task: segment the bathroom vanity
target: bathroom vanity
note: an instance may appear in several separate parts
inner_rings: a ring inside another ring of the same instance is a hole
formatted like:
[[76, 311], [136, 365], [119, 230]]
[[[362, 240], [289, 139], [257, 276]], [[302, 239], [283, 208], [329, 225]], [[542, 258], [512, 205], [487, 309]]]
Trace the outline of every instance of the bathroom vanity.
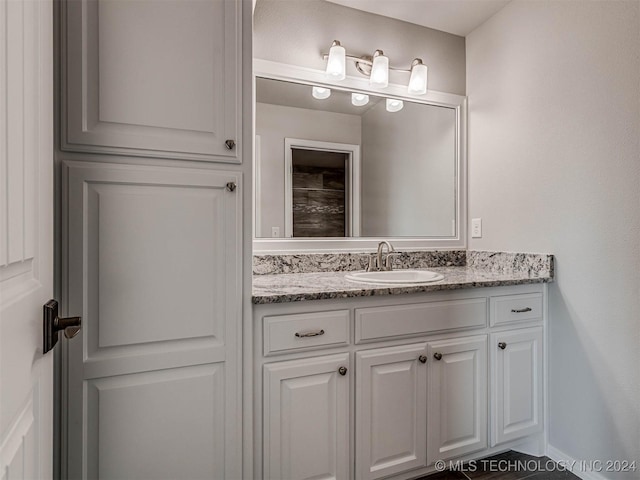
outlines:
[[496, 451], [517, 447], [538, 454], [544, 439], [544, 356], [546, 283], [552, 279], [553, 272], [499, 271], [488, 266], [454, 266], [429, 269], [444, 274], [444, 280], [432, 284], [395, 286], [357, 284], [344, 279], [349, 272], [317, 272], [254, 276], [254, 478], [329, 478], [342, 479], [413, 478], [434, 471], [435, 461], [477, 458]]
[[[515, 447], [532, 454], [544, 454], [546, 283], [553, 278], [553, 256], [467, 251], [466, 97], [429, 90], [423, 95], [410, 94], [405, 87], [372, 88], [367, 79], [349, 75], [339, 82], [328, 80], [325, 72], [254, 57], [253, 67], [256, 90], [255, 116], [253, 310], [249, 325], [252, 355], [246, 355], [245, 375], [251, 379], [253, 479], [410, 479], [436, 471], [440, 461], [468, 460]], [[381, 245], [389, 240], [399, 252], [386, 243], [396, 269], [429, 270], [445, 278], [425, 284], [359, 284], [345, 278], [373, 266], [371, 253], [378, 247], [377, 269], [391, 266], [380, 258]], [[388, 108], [394, 99], [400, 108]]]

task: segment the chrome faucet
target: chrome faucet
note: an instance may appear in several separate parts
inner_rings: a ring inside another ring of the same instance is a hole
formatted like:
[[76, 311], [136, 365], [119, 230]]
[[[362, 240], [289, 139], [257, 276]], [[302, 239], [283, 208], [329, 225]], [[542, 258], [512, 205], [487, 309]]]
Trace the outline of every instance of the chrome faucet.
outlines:
[[[369, 261], [369, 265], [366, 271], [391, 271], [393, 267], [392, 259], [397, 255], [393, 246], [387, 241], [381, 241], [378, 245], [377, 252], [375, 255], [371, 255]], [[383, 252], [386, 245], [387, 251], [386, 257], [383, 262]]]

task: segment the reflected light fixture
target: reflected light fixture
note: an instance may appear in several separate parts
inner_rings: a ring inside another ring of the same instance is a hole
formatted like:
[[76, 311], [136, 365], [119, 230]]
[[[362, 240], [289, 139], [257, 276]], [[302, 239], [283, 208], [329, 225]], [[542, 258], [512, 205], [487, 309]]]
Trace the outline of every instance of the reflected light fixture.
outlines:
[[379, 88], [385, 88], [388, 86], [389, 74], [389, 59], [384, 55], [382, 50], [375, 50], [373, 57], [370, 78], [370, 85]]
[[346, 59], [354, 62], [357, 71], [368, 77], [371, 86], [379, 89], [386, 88], [389, 83], [389, 70], [408, 73], [410, 77], [407, 90], [410, 95], [423, 95], [427, 93], [427, 84], [428, 68], [420, 58], [414, 58], [410, 68], [406, 69], [394, 67], [389, 64], [389, 58], [385, 56], [382, 50], [375, 50], [373, 56], [366, 55], [360, 56], [349, 55], [338, 40], [334, 40], [328, 54], [324, 52], [323, 57], [327, 61], [326, 76], [331, 80], [337, 81], [346, 79]]
[[329, 88], [323, 87], [313, 86], [312, 89], [312, 96], [317, 99], [324, 100], [322, 99], [326, 99], [331, 95], [331, 91]]
[[369, 101], [369, 96], [365, 94], [359, 93], [352, 93], [351, 96], [351, 101], [354, 106], [362, 106], [366, 105]]
[[412, 61], [411, 73], [408, 88], [408, 93], [411, 94], [421, 95], [426, 93], [427, 91], [428, 67], [422, 63], [421, 59], [417, 58]]
[[403, 107], [404, 105], [402, 100], [396, 99], [391, 99], [387, 98], [386, 101], [386, 109], [387, 111], [392, 113], [400, 111]]
[[343, 48], [338, 40], [334, 40], [332, 45], [329, 51], [326, 69], [326, 73], [329, 78], [335, 80], [344, 80], [346, 76], [346, 51], [344, 47]]

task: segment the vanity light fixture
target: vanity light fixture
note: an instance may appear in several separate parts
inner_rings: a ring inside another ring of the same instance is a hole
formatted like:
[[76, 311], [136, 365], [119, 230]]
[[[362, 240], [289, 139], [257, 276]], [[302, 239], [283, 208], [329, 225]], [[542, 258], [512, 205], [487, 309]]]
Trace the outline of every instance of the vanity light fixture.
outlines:
[[370, 85], [379, 88], [385, 88], [388, 86], [389, 76], [389, 59], [384, 55], [382, 50], [377, 50], [374, 52], [370, 77]]
[[362, 106], [366, 105], [369, 101], [369, 96], [365, 94], [359, 93], [352, 93], [351, 96], [351, 101], [354, 106]]
[[317, 99], [321, 100], [326, 99], [331, 95], [331, 91], [329, 88], [323, 87], [313, 86], [312, 89], [312, 96]]
[[426, 93], [427, 91], [428, 67], [422, 63], [422, 59], [417, 58], [412, 61], [411, 73], [409, 82], [408, 87], [408, 93], [412, 94], [421, 95]]
[[334, 40], [332, 46], [329, 51], [326, 69], [326, 73], [328, 77], [334, 80], [344, 80], [346, 75], [346, 52], [345, 48], [341, 46], [339, 41]]
[[329, 79], [336, 80], [342, 80], [346, 78], [346, 59], [354, 62], [357, 70], [362, 74], [369, 77], [370, 85], [376, 88], [386, 88], [389, 83], [389, 70], [410, 73], [410, 77], [407, 90], [410, 95], [422, 95], [427, 93], [427, 86], [428, 68], [420, 58], [415, 58], [412, 62], [410, 69], [397, 68], [389, 65], [389, 58], [385, 56], [382, 50], [375, 50], [373, 56], [364, 55], [359, 57], [348, 54], [338, 40], [334, 40], [328, 54], [322, 54], [323, 58], [327, 60], [326, 74]]
[[402, 100], [396, 99], [391, 99], [387, 98], [386, 101], [386, 109], [387, 111], [392, 113], [400, 111], [403, 107], [404, 105]]

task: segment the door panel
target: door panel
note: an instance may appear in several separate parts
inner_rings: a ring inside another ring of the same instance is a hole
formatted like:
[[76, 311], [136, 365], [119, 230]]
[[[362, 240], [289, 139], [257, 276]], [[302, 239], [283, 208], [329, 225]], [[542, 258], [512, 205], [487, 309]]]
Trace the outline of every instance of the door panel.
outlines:
[[[347, 480], [349, 476], [349, 354], [336, 355], [268, 364], [264, 366], [264, 478], [277, 480], [281, 479], [300, 480], [304, 479]], [[347, 368], [346, 377], [338, 372], [341, 367]]]
[[0, 3], [0, 316], [0, 478], [7, 480], [27, 478], [47, 479], [52, 477], [52, 433], [53, 417], [52, 402], [53, 354], [43, 355], [42, 306], [53, 296], [53, 195], [52, 32], [52, 6], [49, 0], [38, 1], [12, 0]]
[[[133, 479], [224, 478], [224, 364], [204, 365], [88, 380], [85, 384], [85, 401], [88, 406], [87, 441], [85, 446], [89, 469], [87, 477], [105, 479]], [[157, 452], [170, 452], [170, 459], [164, 460]]]
[[[173, 0], [134, 2], [99, 0], [62, 1], [63, 34], [63, 118], [62, 125], [64, 150], [231, 162], [239, 163], [240, 133], [240, 0], [190, 0], [186, 6], [184, 1]], [[224, 144], [227, 139], [234, 140], [237, 147], [230, 149]]]
[[[240, 185], [240, 173], [176, 168], [69, 163], [65, 169], [65, 188], [68, 193], [66, 227], [69, 251], [66, 290], [70, 308], [83, 314], [82, 335], [69, 344], [66, 360], [68, 367], [68, 478], [155, 478], [153, 472], [172, 472], [180, 464], [180, 478], [231, 478], [239, 475], [238, 372], [237, 353], [240, 323], [240, 188], [233, 192], [226, 188], [228, 181]], [[190, 461], [192, 450], [183, 448], [203, 435], [194, 452], [205, 446], [212, 448], [204, 459]], [[202, 367], [207, 374], [193, 374]], [[216, 412], [204, 406], [216, 404]], [[127, 440], [115, 440], [122, 434]]]
[[377, 349], [356, 353], [356, 479], [375, 479], [426, 465], [426, 428], [427, 368], [418, 358], [426, 354], [426, 343]]
[[429, 366], [428, 425], [428, 459], [430, 464], [441, 459], [447, 459], [487, 448], [487, 340], [485, 336], [430, 342], [428, 350]]
[[[494, 422], [492, 446], [541, 431], [543, 426], [542, 399], [542, 327], [509, 331], [491, 335], [491, 347], [495, 358], [494, 401], [492, 402], [495, 410], [493, 416]], [[504, 344], [504, 348], [500, 348], [499, 344]]]

